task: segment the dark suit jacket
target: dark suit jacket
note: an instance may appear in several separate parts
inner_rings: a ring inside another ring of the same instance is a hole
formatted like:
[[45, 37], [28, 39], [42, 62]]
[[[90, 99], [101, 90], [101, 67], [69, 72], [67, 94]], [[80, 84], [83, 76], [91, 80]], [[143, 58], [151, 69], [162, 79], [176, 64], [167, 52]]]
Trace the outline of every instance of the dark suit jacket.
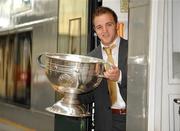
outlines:
[[[85, 94], [80, 95], [79, 100], [80, 98], [81, 103], [87, 104], [90, 103], [94, 102], [95, 104], [95, 131], [111, 131], [112, 129], [112, 116], [110, 100], [107, 84], [107, 81], [104, 77], [103, 79], [97, 88], [94, 90]], [[119, 49], [119, 55], [118, 66], [120, 70], [121, 68], [122, 74], [122, 79], [121, 84], [118, 84], [120, 88], [120, 92], [125, 102], [126, 102], [127, 94], [127, 67], [128, 43], [126, 39], [121, 38]], [[102, 58], [102, 56], [101, 45], [100, 45], [91, 52], [87, 55], [94, 57], [103, 59]]]

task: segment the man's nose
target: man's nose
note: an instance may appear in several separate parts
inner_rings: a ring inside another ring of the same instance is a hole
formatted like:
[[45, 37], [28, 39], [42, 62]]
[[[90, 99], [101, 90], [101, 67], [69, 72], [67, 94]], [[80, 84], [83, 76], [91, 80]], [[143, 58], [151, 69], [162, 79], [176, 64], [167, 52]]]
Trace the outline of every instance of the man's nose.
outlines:
[[107, 32], [107, 27], [105, 26], [103, 26], [103, 32]]

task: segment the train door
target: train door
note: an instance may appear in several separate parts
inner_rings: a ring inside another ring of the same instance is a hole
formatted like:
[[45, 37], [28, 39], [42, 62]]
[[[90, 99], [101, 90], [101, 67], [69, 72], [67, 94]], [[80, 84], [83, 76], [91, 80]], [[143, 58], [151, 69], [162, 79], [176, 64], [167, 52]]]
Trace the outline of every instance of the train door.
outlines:
[[153, 1], [130, 0], [129, 15], [129, 41], [128, 76], [128, 102], [127, 125], [127, 131], [180, 131], [180, 117], [179, 113], [180, 109], [180, 65], [180, 49], [179, 24], [180, 20], [179, 11], [180, 2], [176, 0], [175, 1], [171, 0]]
[[[62, 53], [66, 53], [84, 55], [91, 50], [96, 46], [96, 42], [94, 37], [94, 33], [92, 27], [91, 16], [93, 11], [96, 7], [101, 5], [101, 0], [92, 0], [94, 1], [88, 0], [60, 0], [59, 3], [59, 8], [58, 37], [58, 46], [57, 48], [58, 52]], [[55, 114], [55, 131], [60, 131], [58, 130], [65, 131], [72, 131], [70, 130], [79, 131], [90, 131], [91, 129], [91, 118], [84, 118], [82, 119], [78, 118], [74, 118]], [[61, 96], [60, 94], [56, 93], [56, 100], [60, 100]]]
[[171, 0], [169, 1], [165, 0], [165, 19], [164, 30], [165, 28], [164, 37], [165, 35], [164, 39], [163, 57], [162, 80], [162, 98], [161, 96], [162, 102], [162, 108], [161, 106], [162, 114], [161, 118], [162, 120], [162, 124], [161, 131], [180, 131], [180, 102], [178, 102], [180, 99], [180, 43], [179, 45], [180, 41], [179, 35], [180, 31], [179, 21], [180, 23], [180, 17], [178, 12], [180, 11], [179, 7], [180, 5], [180, 1], [176, 1]]

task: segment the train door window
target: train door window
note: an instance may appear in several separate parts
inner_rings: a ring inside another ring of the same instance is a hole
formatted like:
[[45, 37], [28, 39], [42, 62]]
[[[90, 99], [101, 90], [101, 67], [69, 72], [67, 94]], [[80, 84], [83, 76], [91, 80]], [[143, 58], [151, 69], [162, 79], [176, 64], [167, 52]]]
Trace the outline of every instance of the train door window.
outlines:
[[5, 99], [6, 97], [6, 72], [5, 72], [7, 67], [6, 64], [5, 49], [7, 38], [7, 36], [0, 36], [0, 97], [1, 99]]
[[178, 1], [173, 1], [168, 4], [169, 8], [169, 11], [171, 11], [172, 16], [169, 16], [173, 18], [172, 19], [168, 19], [169, 23], [168, 34], [168, 43], [169, 59], [169, 79], [170, 83], [180, 83], [180, 43], [179, 45], [180, 38], [178, 34], [180, 33], [179, 27], [180, 17], [178, 14], [179, 10], [180, 12], [179, 5], [180, 7], [180, 2]]
[[23, 107], [29, 108], [30, 106], [30, 97], [31, 77], [31, 44], [32, 46], [31, 37], [31, 32], [22, 32], [24, 33], [13, 34], [2, 36], [0, 36], [0, 97], [3, 101]]
[[30, 105], [30, 96], [31, 78], [31, 32], [25, 32], [17, 34], [17, 38], [16, 51], [16, 53], [17, 51], [15, 61], [16, 71], [15, 82], [16, 80], [15, 87], [15, 102], [16, 102], [23, 105], [28, 106]]
[[6, 81], [6, 98], [8, 101], [9, 102], [13, 102], [14, 100], [15, 83], [15, 71], [14, 60], [16, 52], [15, 49], [15, 35], [13, 34], [9, 36], [8, 37], [7, 42], [5, 48], [5, 64], [7, 68], [5, 69]]

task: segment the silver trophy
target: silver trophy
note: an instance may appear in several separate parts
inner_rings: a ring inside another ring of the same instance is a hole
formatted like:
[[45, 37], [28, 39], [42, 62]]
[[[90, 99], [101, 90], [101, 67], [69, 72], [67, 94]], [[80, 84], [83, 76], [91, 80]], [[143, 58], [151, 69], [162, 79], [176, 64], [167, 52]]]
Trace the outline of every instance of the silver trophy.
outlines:
[[45, 53], [38, 56], [38, 61], [39, 65], [43, 68], [53, 88], [54, 89], [58, 92], [63, 95], [63, 97], [51, 107], [47, 107], [46, 110], [53, 113], [67, 116], [76, 117], [85, 117], [90, 116], [90, 113], [86, 110], [85, 106], [81, 104], [77, 98], [77, 95], [80, 94], [88, 92], [94, 89], [98, 86], [102, 79], [104, 70], [105, 70], [105, 66], [103, 65], [107, 64], [104, 60], [87, 56], [70, 54], [54, 53]]

